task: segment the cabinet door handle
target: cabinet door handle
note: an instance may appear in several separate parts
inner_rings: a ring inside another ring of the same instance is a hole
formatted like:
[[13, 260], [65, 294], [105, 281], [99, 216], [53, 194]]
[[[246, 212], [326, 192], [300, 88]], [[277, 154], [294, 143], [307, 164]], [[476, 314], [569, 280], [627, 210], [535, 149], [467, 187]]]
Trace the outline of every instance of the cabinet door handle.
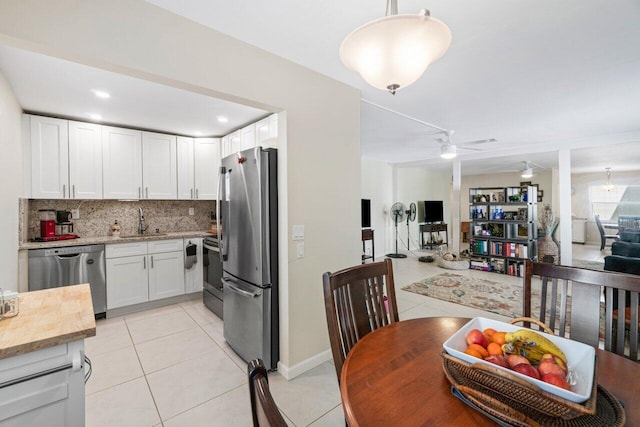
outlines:
[[63, 184], [63, 198], [66, 198], [66, 186], [67, 185]]
[[191, 195], [190, 198], [193, 199], [193, 189], [191, 189], [190, 192]]
[[153, 255], [151, 257], [151, 268], [154, 268]]
[[143, 269], [146, 269], [146, 257], [143, 257]]
[[72, 198], [75, 198], [76, 197], [75, 192], [75, 184], [73, 184], [72, 187], [72, 194], [73, 194]]
[[195, 194], [196, 192], [196, 199], [200, 198], [199, 197], [199, 191], [196, 187]]

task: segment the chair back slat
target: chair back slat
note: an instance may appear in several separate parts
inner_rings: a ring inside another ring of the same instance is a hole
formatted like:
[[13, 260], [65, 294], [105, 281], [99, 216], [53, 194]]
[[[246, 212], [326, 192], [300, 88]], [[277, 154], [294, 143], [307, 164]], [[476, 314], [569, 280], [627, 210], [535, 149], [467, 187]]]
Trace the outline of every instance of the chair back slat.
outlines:
[[[327, 272], [323, 276], [325, 307], [330, 340], [334, 362], [339, 382], [343, 363], [347, 355], [360, 339], [370, 332], [398, 320], [397, 305], [395, 295], [392, 266], [390, 258], [380, 262], [360, 265], [332, 273]], [[385, 305], [385, 295], [388, 301]]]
[[[568, 335], [572, 339], [596, 347], [603, 341], [605, 350], [610, 351], [637, 361], [640, 353], [638, 346], [640, 324], [639, 311], [640, 276], [635, 275], [533, 262], [528, 260], [525, 266], [523, 310], [523, 317], [537, 317], [552, 328], [560, 336]], [[534, 275], [541, 278], [540, 313], [532, 313], [531, 299], [533, 294], [532, 283]], [[603, 291], [605, 302], [601, 303]]]

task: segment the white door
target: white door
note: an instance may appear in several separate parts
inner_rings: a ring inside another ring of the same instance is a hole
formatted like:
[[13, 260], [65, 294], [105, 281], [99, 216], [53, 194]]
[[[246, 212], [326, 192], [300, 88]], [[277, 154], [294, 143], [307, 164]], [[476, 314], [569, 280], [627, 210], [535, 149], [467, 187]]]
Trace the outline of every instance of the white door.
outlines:
[[178, 199], [183, 200], [188, 200], [195, 199], [194, 172], [194, 138], [177, 136], [177, 173]]
[[102, 149], [101, 126], [97, 124], [69, 121], [69, 165], [70, 197], [76, 199], [103, 199], [102, 164]]
[[185, 293], [184, 274], [184, 259], [182, 250], [177, 252], [156, 253], [148, 255], [149, 261], [149, 300], [155, 300], [183, 294]]
[[136, 130], [103, 126], [102, 131], [103, 166], [103, 186], [105, 199], [142, 199], [142, 163], [141, 132]]
[[111, 309], [149, 301], [148, 268], [147, 256], [142, 255], [127, 257], [106, 259], [106, 264], [107, 282], [106, 286], [107, 290], [107, 308]]
[[177, 173], [176, 136], [164, 134], [147, 132], [142, 132], [143, 183], [144, 189], [143, 199], [177, 199]]
[[256, 145], [256, 129], [254, 124], [250, 124], [252, 125], [247, 126], [241, 130], [241, 139], [240, 150], [243, 150], [255, 147]]
[[201, 292], [203, 288], [203, 263], [202, 238], [191, 238], [189, 239], [184, 239], [184, 244], [185, 256], [186, 258], [186, 249], [189, 244], [194, 244], [197, 246], [196, 251], [196, 262], [190, 269], [186, 269], [187, 261], [185, 257], [185, 268], [184, 272], [185, 278], [185, 293]]
[[59, 119], [30, 115], [31, 179], [31, 198], [57, 199], [69, 198], [68, 137], [68, 121]]
[[220, 166], [220, 138], [195, 138], [195, 153], [195, 198], [199, 200], [215, 200], [217, 195], [218, 175], [218, 170]]

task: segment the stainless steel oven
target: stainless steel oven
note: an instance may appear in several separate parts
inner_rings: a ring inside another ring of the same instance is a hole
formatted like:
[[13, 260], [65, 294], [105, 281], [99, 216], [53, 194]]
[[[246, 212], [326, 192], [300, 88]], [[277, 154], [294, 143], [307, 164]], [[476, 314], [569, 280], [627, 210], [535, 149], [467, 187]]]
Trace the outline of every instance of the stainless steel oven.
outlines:
[[206, 307], [222, 319], [223, 317], [223, 298], [222, 263], [218, 246], [218, 239], [214, 236], [208, 235], [203, 238], [203, 301]]

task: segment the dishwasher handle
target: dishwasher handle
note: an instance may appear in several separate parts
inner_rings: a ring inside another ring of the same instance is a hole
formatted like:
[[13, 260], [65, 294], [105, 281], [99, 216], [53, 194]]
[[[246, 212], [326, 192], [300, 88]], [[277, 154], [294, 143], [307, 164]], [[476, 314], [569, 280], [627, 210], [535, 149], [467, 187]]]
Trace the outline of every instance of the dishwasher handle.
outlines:
[[260, 290], [252, 292], [244, 290], [238, 287], [232, 282], [229, 281], [224, 279], [221, 279], [222, 283], [227, 286], [230, 290], [244, 297], [251, 298], [255, 298], [261, 295], [262, 293]]
[[62, 259], [76, 258], [82, 255], [80, 254], [82, 253], [74, 253], [72, 254], [64, 254], [56, 255], [57, 258]]

